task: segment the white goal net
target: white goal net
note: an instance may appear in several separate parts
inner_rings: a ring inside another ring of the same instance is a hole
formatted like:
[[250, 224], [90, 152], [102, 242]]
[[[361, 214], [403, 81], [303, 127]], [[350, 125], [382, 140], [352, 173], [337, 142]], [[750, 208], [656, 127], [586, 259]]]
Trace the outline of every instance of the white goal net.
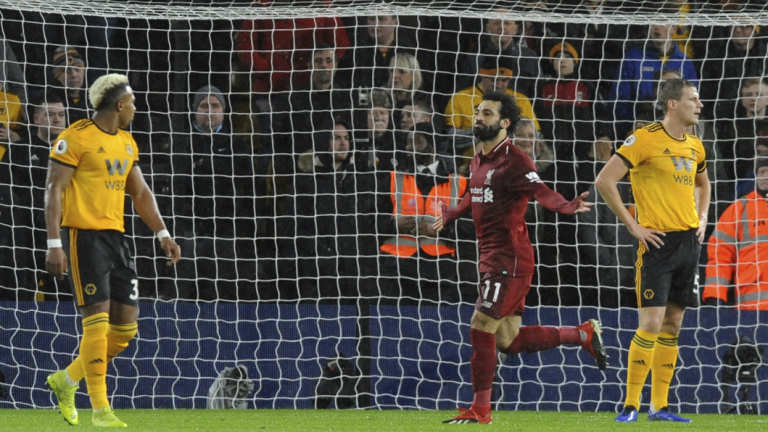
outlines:
[[[138, 337], [109, 367], [108, 391], [116, 408], [205, 408], [210, 388], [222, 371], [245, 371], [254, 385], [237, 403], [253, 408], [301, 408], [326, 407], [452, 409], [471, 400], [469, 325], [478, 286], [476, 236], [470, 219], [459, 219], [436, 237], [429, 230], [441, 198], [446, 203], [462, 194], [473, 149], [472, 113], [482, 94], [498, 89], [512, 94], [524, 117], [514, 131], [515, 141], [533, 157], [542, 180], [569, 199], [591, 190], [597, 171], [634, 128], [662, 119], [656, 98], [660, 80], [677, 75], [697, 84], [704, 107], [696, 132], [704, 141], [713, 191], [707, 242], [702, 248], [700, 290], [712, 294], [702, 306], [688, 311], [680, 337], [680, 358], [669, 401], [680, 412], [768, 412], [768, 369], [752, 354], [768, 344], [767, 312], [748, 307], [748, 301], [768, 303], [765, 220], [751, 220], [752, 234], [736, 240], [732, 259], [707, 249], [721, 214], [758, 187], [755, 162], [768, 151], [768, 7], [761, 1], [323, 1], [63, 1], [0, 0], [0, 403], [0, 408], [53, 407], [52, 395], [41, 384], [50, 372], [68, 365], [83, 329], [68, 286], [45, 275], [44, 194], [48, 152], [57, 134], [70, 123], [94, 113], [86, 102], [88, 84], [107, 71], [128, 74], [138, 110], [130, 129], [141, 151], [139, 164], [182, 251], [182, 262], [171, 268], [130, 204], [126, 205], [126, 231], [139, 275], [140, 312]], [[635, 243], [599, 197], [593, 211], [581, 217], [556, 215], [531, 202], [526, 221], [538, 262], [522, 323], [571, 327], [593, 317], [602, 320], [610, 360], [605, 374], [576, 346], [501, 359], [493, 396], [500, 409], [615, 411], [623, 404], [628, 345], [637, 326], [634, 280]], [[721, 269], [756, 269], [758, 279], [739, 285]], [[628, 184], [620, 184], [627, 206], [633, 208]], [[79, 390], [77, 404], [87, 406], [87, 393]]]

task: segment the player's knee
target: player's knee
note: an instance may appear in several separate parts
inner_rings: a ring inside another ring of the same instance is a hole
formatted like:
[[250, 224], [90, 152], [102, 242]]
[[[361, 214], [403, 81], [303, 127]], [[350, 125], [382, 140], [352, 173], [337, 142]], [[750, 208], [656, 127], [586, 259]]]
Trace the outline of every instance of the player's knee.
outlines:
[[116, 356], [129, 346], [130, 342], [137, 334], [137, 323], [131, 323], [129, 324], [114, 324], [110, 325], [110, 329], [108, 335], [108, 355], [110, 359]]
[[500, 328], [496, 335], [496, 341], [497, 349], [503, 351], [507, 350], [514, 341], [519, 333], [519, 331], [515, 330], [503, 330]]
[[684, 313], [684, 309], [674, 304], [670, 304], [666, 309], [661, 328], [661, 331], [671, 334], [677, 335], [679, 332], [682, 325], [683, 317]]
[[483, 313], [476, 311], [473, 315], [471, 321], [471, 328], [485, 332], [489, 333], [496, 334], [500, 324], [500, 320], [495, 319]]

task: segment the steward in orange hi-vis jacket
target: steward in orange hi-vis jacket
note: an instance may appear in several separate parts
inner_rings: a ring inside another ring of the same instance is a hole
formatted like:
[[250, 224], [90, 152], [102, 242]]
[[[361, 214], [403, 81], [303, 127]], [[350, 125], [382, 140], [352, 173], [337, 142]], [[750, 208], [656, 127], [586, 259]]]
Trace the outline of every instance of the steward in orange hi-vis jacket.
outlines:
[[707, 304], [732, 303], [742, 309], [755, 309], [768, 310], [768, 157], [758, 161], [756, 176], [756, 190], [732, 203], [721, 216], [714, 231], [709, 240], [705, 284], [702, 295], [703, 302]]

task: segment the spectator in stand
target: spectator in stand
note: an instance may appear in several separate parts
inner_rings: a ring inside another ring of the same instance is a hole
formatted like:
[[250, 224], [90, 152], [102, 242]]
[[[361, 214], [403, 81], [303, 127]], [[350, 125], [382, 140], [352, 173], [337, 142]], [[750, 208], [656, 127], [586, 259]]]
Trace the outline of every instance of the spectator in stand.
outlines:
[[[252, 87], [256, 97], [256, 108], [261, 112], [268, 111], [268, 97], [275, 93], [288, 91], [298, 88], [305, 88], [312, 68], [312, 55], [317, 46], [326, 45], [335, 47], [336, 60], [340, 59], [350, 45], [346, 30], [339, 17], [316, 17], [310, 18], [247, 20], [243, 22], [242, 30], [238, 33], [235, 45], [243, 65], [254, 72]], [[254, 6], [269, 7], [271, 0], [254, 1]]]
[[410, 131], [415, 124], [427, 122], [432, 123], [433, 111], [429, 103], [426, 98], [415, 97], [413, 103], [402, 106], [399, 110], [399, 116], [398, 129], [402, 131]]
[[545, 181], [554, 181], [554, 154], [549, 144], [538, 137], [541, 135], [537, 132], [535, 123], [531, 119], [521, 118], [516, 124], [513, 131], [512, 143], [518, 147], [529, 156], [534, 163], [538, 174], [541, 179]]
[[413, 54], [407, 53], [395, 53], [390, 62], [389, 77], [386, 88], [391, 90], [395, 109], [399, 109], [407, 105], [413, 104], [417, 96], [421, 94], [422, 84], [422, 73], [421, 68], [417, 59]]
[[[444, 129], [444, 123], [442, 120], [442, 115], [436, 116], [433, 110], [430, 102], [430, 98], [420, 95], [415, 97], [412, 104], [406, 105], [395, 112], [396, 116], [398, 128], [397, 145], [403, 148], [414, 125], [420, 123], [431, 123], [436, 132], [437, 150], [438, 154], [451, 159], [455, 158], [454, 150], [445, 138]], [[448, 164], [452, 171], [456, 171], [453, 161]]]
[[710, 118], [721, 120], [732, 119], [736, 118], [736, 112], [737, 102], [744, 77], [757, 77], [763, 75], [768, 68], [768, 46], [763, 38], [759, 37], [760, 28], [755, 25], [738, 25], [730, 27], [713, 26], [707, 30], [712, 32], [711, 38], [705, 39], [707, 45], [705, 49], [708, 54], [703, 60], [701, 89], [705, 110], [703, 114]]
[[[578, 243], [580, 284], [583, 294], [591, 297], [585, 287], [597, 287], [601, 301], [607, 301], [603, 305], [611, 307], [634, 305], [634, 286], [635, 240], [628, 231], [617, 227], [617, 219], [593, 185], [596, 176], [613, 154], [614, 144], [610, 136], [602, 135], [595, 140], [587, 161], [580, 163], [578, 175], [578, 193], [589, 190], [588, 200], [594, 202], [593, 211], [577, 215], [577, 233]], [[631, 214], [635, 214], [630, 182], [623, 179], [617, 183], [620, 198]], [[621, 296], [619, 292], [627, 292]]]
[[186, 259], [181, 262], [179, 284], [181, 298], [222, 299], [254, 298], [253, 288], [256, 277], [255, 257], [253, 243], [255, 235], [254, 214], [255, 184], [252, 145], [235, 139], [229, 128], [227, 117], [227, 102], [222, 92], [214, 86], [204, 86], [193, 92], [192, 113], [190, 131], [174, 136], [172, 157], [174, 214], [177, 222], [174, 228], [179, 238], [190, 245], [183, 247]]
[[718, 186], [718, 198], [725, 199], [730, 202], [742, 195], [751, 191], [751, 185], [747, 189], [739, 188], [740, 180], [752, 178], [753, 170], [753, 160], [755, 156], [757, 137], [763, 134], [768, 134], [768, 83], [763, 77], [743, 79], [740, 95], [736, 109], [736, 119], [718, 119], [716, 126], [717, 130], [717, 137], [715, 144], [718, 161], [718, 179], [722, 181]]
[[566, 162], [584, 158], [590, 147], [595, 135], [594, 130], [592, 107], [593, 91], [588, 83], [581, 80], [577, 72], [580, 56], [576, 48], [570, 42], [560, 42], [551, 48], [548, 55], [554, 74], [552, 78], [544, 81], [540, 91], [536, 106], [536, 113], [541, 123], [543, 136], [554, 143], [555, 156], [557, 160]]
[[365, 18], [365, 23], [359, 24], [354, 46], [348, 53], [342, 64], [341, 70], [346, 77], [345, 82], [351, 82], [355, 88], [366, 88], [385, 87], [389, 78], [389, 70], [392, 58], [396, 53], [405, 52], [414, 53], [416, 45], [414, 35], [399, 26], [399, 18], [394, 15], [380, 15]]
[[[493, 91], [502, 91], [512, 96], [521, 113], [521, 117], [533, 120], [538, 131], [540, 127], [529, 98], [525, 95], [509, 88], [509, 84], [514, 74], [513, 70], [514, 66], [508, 58], [485, 56], [482, 62], [482, 67], [479, 71], [476, 85], [462, 90], [454, 94], [449, 101], [445, 111], [445, 123], [448, 128], [453, 128], [448, 132], [454, 135], [454, 151], [456, 155], [463, 155], [467, 160], [456, 163], [460, 166], [468, 166], [468, 163], [475, 154], [474, 141], [472, 134], [472, 121], [475, 110], [482, 100], [484, 94]], [[464, 176], [466, 172], [459, 171]]]
[[668, 24], [664, 25], [649, 25], [648, 42], [644, 47], [634, 47], [627, 50], [621, 65], [618, 78], [612, 90], [610, 97], [615, 103], [613, 112], [617, 125], [617, 135], [622, 136], [628, 133], [633, 120], [634, 107], [636, 102], [644, 100], [652, 100], [657, 97], [654, 76], [662, 69], [673, 69], [681, 71], [682, 78], [698, 86], [698, 76], [693, 62], [685, 56], [675, 41], [674, 36], [677, 26]]
[[591, 16], [590, 22], [547, 23], [548, 35], [558, 41], [567, 38], [582, 55], [578, 65], [578, 70], [580, 77], [591, 85], [597, 94], [607, 94], [610, 90], [605, 86], [612, 83], [618, 69], [618, 65], [622, 52], [622, 45], [628, 38], [627, 34], [628, 26], [605, 23], [607, 14], [618, 7], [622, 3], [618, 1], [596, 0], [587, 0], [575, 5], [573, 12]]
[[[503, 57], [510, 66], [511, 75], [511, 88], [516, 91], [528, 95], [534, 95], [536, 78], [540, 76], [539, 62], [536, 53], [521, 42], [520, 37], [522, 26], [521, 22], [496, 18], [487, 18], [484, 23], [483, 31], [474, 35], [464, 54], [459, 61], [460, 73], [464, 78], [463, 83], [471, 84], [481, 68], [485, 68], [484, 62], [486, 57]], [[497, 11], [502, 13], [511, 11], [503, 8]]]
[[[758, 123], [757, 128], [756, 137], [754, 141], [755, 149], [755, 153], [758, 158], [768, 156], [768, 121], [764, 120]], [[747, 194], [754, 190], [756, 186], [756, 170], [747, 164], [745, 167], [745, 175], [737, 180], [736, 185], [737, 196], [742, 196]]]
[[21, 141], [22, 137], [20, 133], [23, 116], [22, 104], [18, 95], [13, 93], [6, 89], [5, 82], [2, 78], [2, 70], [0, 70], [0, 143], [8, 143]]
[[[24, 12], [20, 14], [20, 22], [10, 28], [4, 28], [6, 36], [13, 33], [24, 34], [23, 38], [7, 38], [11, 40], [24, 41], [16, 50], [18, 57], [25, 64], [24, 71], [28, 85], [44, 90], [52, 83], [46, 77], [49, 73], [46, 69], [51, 59], [41, 47], [59, 44], [77, 48], [88, 64], [86, 82], [91, 82], [108, 71], [117, 69], [124, 70], [128, 68], [128, 58], [132, 55], [125, 50], [110, 56], [109, 51], [115, 35], [119, 39], [126, 34], [127, 20], [122, 18], [86, 15], [96, 10], [84, 7], [78, 14], [65, 15], [51, 6], [47, 13]], [[147, 29], [143, 29], [142, 35], [147, 37]], [[136, 68], [133, 59], [131, 59], [131, 67]], [[135, 46], [131, 40], [131, 52]]]
[[[534, 163], [539, 178], [548, 183], [554, 181], [554, 156], [551, 148], [548, 143], [541, 139], [541, 134], [537, 132], [533, 120], [522, 118], [515, 124], [511, 140], [512, 144], [522, 150]], [[546, 210], [542, 206], [534, 205], [529, 205], [525, 213], [525, 220], [531, 243], [537, 251], [541, 250], [547, 246], [541, 243], [546, 243], [545, 239], [553, 237], [551, 233], [553, 225], [549, 223], [544, 224]], [[539, 285], [554, 285], [553, 279], [546, 277], [552, 272], [546, 272], [547, 274], [542, 273], [538, 279]], [[460, 167], [462, 172], [468, 172], [468, 167]], [[542, 289], [536, 292], [541, 293]]]
[[375, 170], [386, 171], [392, 170], [396, 164], [395, 159], [395, 133], [393, 119], [393, 108], [389, 93], [380, 89], [373, 89], [368, 93], [367, 102], [370, 106], [360, 110], [365, 116], [364, 120], [357, 118], [357, 124], [353, 124], [355, 147], [355, 163], [358, 170], [365, 171]]
[[442, 205], [455, 205], [467, 189], [467, 179], [452, 173], [437, 156], [435, 149], [435, 134], [431, 123], [420, 123], [415, 125], [396, 169], [386, 173], [379, 181], [377, 210], [378, 218], [378, 232], [383, 241], [380, 245], [380, 293], [372, 293], [386, 298], [403, 299], [408, 298], [457, 301], [457, 251], [453, 229], [438, 234], [432, 226]]
[[[0, 239], [0, 248], [9, 248], [8, 252], [16, 257], [2, 262], [15, 262], [17, 282], [10, 285], [24, 290], [27, 297], [36, 290], [52, 293], [57, 292], [48, 274], [43, 271], [45, 267], [45, 251], [47, 250], [44, 214], [44, 195], [49, 153], [58, 134], [66, 128], [66, 112], [63, 102], [58, 93], [52, 92], [31, 101], [29, 116], [32, 122], [29, 132], [22, 137], [19, 142], [12, 142], [8, 145], [0, 144], [0, 166], [0, 183], [5, 190], [0, 194], [4, 197], [2, 205], [8, 205], [0, 213], [7, 216], [6, 220], [13, 221], [13, 238], [9, 237]], [[1, 278], [7, 280], [7, 274]]]
[[[292, 157], [313, 148], [312, 137], [314, 133], [322, 130], [329, 131], [333, 129], [334, 124], [333, 119], [334, 113], [344, 113], [348, 115], [351, 105], [351, 92], [341, 86], [336, 85], [335, 78], [337, 74], [337, 59], [336, 50], [333, 46], [326, 44], [320, 44], [312, 53], [310, 80], [301, 87], [280, 98], [276, 103], [277, 123], [274, 127], [276, 150], [280, 153], [290, 153]], [[282, 159], [276, 160], [276, 171], [281, 172], [289, 167], [282, 167], [278, 165], [285, 163]]]
[[17, 95], [22, 102], [26, 102], [25, 94], [26, 80], [24, 73], [21, 67], [22, 63], [18, 59], [12, 47], [5, 39], [0, 45], [0, 80], [3, 84], [3, 91]]
[[53, 51], [50, 62], [51, 66], [51, 72], [54, 85], [63, 92], [68, 115], [67, 124], [71, 124], [81, 119], [88, 117], [88, 110], [86, 98], [86, 82], [85, 78], [86, 70], [86, 66], [79, 52], [74, 47], [60, 46]]
[[323, 130], [315, 134], [315, 150], [308, 150], [299, 157], [295, 197], [297, 226], [296, 249], [299, 256], [298, 267], [302, 270], [298, 275], [299, 291], [302, 297], [324, 298], [354, 298], [359, 295], [357, 282], [374, 271], [377, 241], [373, 230], [376, 226], [374, 173], [358, 173], [354, 166], [352, 137], [348, 123], [342, 119], [336, 119], [333, 131]]
[[[658, 95], [660, 87], [660, 84], [669, 79], [682, 79], [682, 75], [678, 70], [665, 68], [657, 72], [654, 78], [654, 86], [656, 97], [642, 101], [638, 101], [635, 105], [635, 120], [651, 121], [658, 121], [662, 120], [664, 116], [663, 109], [658, 103]], [[639, 128], [635, 125], [634, 129]]]
[[768, 154], [756, 159], [756, 188], [750, 193], [732, 203], [721, 216], [708, 242], [708, 260], [702, 298], [703, 304], [714, 305], [734, 305], [743, 310], [768, 310], [768, 262], [765, 258], [768, 254], [768, 182]]

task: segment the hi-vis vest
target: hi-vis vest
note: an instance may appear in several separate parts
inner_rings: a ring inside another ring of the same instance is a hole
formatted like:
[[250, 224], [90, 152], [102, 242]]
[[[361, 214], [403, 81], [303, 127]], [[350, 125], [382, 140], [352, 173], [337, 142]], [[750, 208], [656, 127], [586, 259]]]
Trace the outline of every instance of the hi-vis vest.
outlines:
[[733, 293], [733, 302], [741, 309], [757, 309], [768, 310], [768, 201], [754, 191], [731, 204], [721, 216], [714, 231], [709, 239], [705, 286], [702, 295], [703, 299], [715, 298], [728, 301], [728, 289], [730, 285], [734, 286]]
[[[467, 179], [461, 176], [450, 175], [447, 182], [435, 185], [425, 197], [421, 194], [416, 184], [415, 176], [391, 171], [390, 175], [391, 179], [390, 188], [394, 217], [425, 215], [438, 216], [438, 211], [443, 203], [450, 207], [456, 206], [460, 197], [464, 194], [467, 184]], [[455, 247], [444, 240], [422, 236], [418, 238], [410, 235], [399, 235], [385, 240], [379, 249], [383, 252], [400, 257], [410, 257], [417, 253], [419, 248], [425, 253], [432, 256], [439, 256], [448, 254], [455, 255]]]

